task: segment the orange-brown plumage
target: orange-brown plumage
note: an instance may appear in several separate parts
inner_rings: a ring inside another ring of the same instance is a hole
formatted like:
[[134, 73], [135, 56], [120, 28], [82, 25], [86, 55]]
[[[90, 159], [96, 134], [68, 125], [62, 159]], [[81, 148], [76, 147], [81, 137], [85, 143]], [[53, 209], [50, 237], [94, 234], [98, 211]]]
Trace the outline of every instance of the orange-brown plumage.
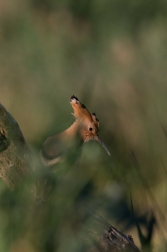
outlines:
[[73, 95], [70, 99], [70, 102], [74, 111], [74, 113], [73, 114], [76, 120], [75, 121], [70, 127], [63, 132], [57, 135], [52, 136], [48, 138], [47, 138], [42, 147], [41, 153], [42, 159], [46, 165], [52, 165], [60, 161], [62, 155], [66, 153], [69, 149], [76, 147], [78, 147], [84, 142], [86, 142], [90, 140], [95, 140], [99, 142], [105, 149], [110, 156], [110, 153], [98, 135], [99, 127], [99, 121], [96, 117], [96, 113], [90, 114], [90, 113], [87, 109], [78, 99], [78, 98]]

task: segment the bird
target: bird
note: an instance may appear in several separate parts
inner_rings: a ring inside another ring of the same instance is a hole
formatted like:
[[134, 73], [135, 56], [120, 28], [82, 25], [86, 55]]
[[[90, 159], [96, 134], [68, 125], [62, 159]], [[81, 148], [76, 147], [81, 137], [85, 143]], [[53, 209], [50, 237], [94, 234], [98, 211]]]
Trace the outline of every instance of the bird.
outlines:
[[91, 140], [94, 140], [100, 143], [106, 151], [111, 158], [111, 155], [109, 151], [104, 143], [98, 134], [99, 132], [99, 118], [98, 120], [95, 113], [91, 114], [88, 110], [84, 104], [82, 104], [76, 96], [72, 95], [70, 99], [70, 103], [74, 111], [72, 114], [74, 116], [75, 120], [73, 124], [71, 126], [61, 133], [51, 136], [46, 139], [43, 144], [40, 152], [42, 161], [46, 166], [52, 166], [62, 161], [63, 159], [64, 154], [68, 152], [72, 149], [73, 149], [77, 150], [82, 144]]

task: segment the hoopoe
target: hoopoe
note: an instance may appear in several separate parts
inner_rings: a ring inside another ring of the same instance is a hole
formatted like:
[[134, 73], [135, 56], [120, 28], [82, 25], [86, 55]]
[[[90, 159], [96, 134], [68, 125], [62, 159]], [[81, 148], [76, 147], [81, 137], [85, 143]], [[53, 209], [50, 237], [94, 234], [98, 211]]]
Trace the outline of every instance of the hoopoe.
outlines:
[[70, 102], [74, 111], [74, 113], [72, 113], [76, 119], [74, 123], [67, 129], [63, 132], [59, 134], [47, 138], [43, 144], [41, 152], [42, 160], [46, 166], [51, 166], [61, 161], [63, 154], [71, 148], [75, 146], [77, 148], [83, 144], [81, 143], [87, 142], [91, 140], [95, 140], [99, 142], [104, 148], [110, 157], [111, 155], [109, 151], [101, 139], [98, 135], [99, 129], [99, 121], [97, 118], [95, 113], [90, 114], [90, 113], [85, 106], [80, 102], [78, 98], [73, 95], [70, 99]]

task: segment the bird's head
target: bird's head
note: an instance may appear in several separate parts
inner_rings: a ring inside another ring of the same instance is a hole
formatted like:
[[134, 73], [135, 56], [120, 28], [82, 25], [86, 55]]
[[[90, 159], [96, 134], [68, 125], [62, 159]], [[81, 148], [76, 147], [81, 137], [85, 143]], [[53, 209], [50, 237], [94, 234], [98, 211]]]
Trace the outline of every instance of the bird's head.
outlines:
[[104, 148], [108, 154], [109, 155], [111, 154], [101, 139], [98, 134], [99, 130], [99, 121], [97, 118], [95, 113], [93, 113], [91, 114], [87, 109], [78, 99], [78, 98], [73, 95], [70, 99], [70, 102], [73, 108], [74, 112], [73, 114], [76, 120], [75, 124], [77, 124], [77, 128], [80, 136], [81, 137], [83, 142], [87, 142], [91, 140], [95, 140], [99, 142]]

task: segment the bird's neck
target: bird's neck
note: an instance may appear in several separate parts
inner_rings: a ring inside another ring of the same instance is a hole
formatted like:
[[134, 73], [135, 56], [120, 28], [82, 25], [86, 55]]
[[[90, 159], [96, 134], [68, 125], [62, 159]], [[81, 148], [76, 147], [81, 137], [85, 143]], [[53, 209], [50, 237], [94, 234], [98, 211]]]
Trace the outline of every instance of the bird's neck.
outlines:
[[81, 133], [80, 135], [80, 130], [81, 128], [78, 122], [76, 120], [73, 124], [62, 133], [63, 134], [63, 138], [65, 139], [69, 139], [70, 141], [75, 139], [80, 144], [81, 144], [85, 141], [82, 138]]

